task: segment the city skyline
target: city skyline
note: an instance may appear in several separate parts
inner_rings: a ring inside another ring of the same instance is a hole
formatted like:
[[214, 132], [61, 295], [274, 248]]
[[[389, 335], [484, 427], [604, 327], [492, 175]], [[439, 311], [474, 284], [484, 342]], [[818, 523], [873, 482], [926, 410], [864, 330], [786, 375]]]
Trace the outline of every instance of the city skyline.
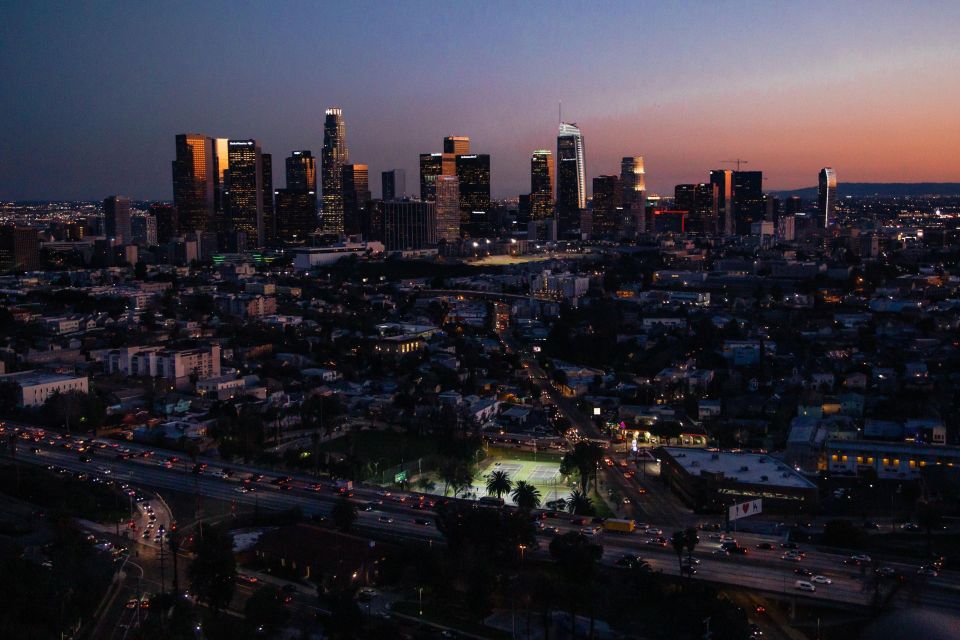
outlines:
[[[286, 157], [293, 149], [322, 149], [324, 107], [338, 105], [349, 121], [351, 154], [375, 172], [399, 168], [414, 176], [419, 155], [444, 135], [468, 135], [476, 148], [490, 154], [492, 197], [514, 197], [528, 190], [530, 152], [554, 146], [558, 100], [563, 100], [563, 118], [578, 123], [589, 142], [587, 178], [615, 174], [623, 154], [643, 154], [650, 193], [670, 194], [675, 184], [700, 182], [723, 158], [742, 157], [764, 170], [767, 190], [815, 186], [818, 169], [832, 165], [851, 183], [960, 180], [960, 163], [955, 154], [960, 128], [949, 107], [960, 98], [960, 83], [952, 72], [960, 56], [951, 34], [960, 17], [960, 6], [937, 3], [861, 7], [847, 3], [720, 8], [698, 3], [633, 7], [608, 3], [585, 17], [571, 4], [546, 13], [542, 5], [458, 7], [437, 11], [429, 6], [327, 6], [295, 11], [293, 6], [249, 8], [223, 22], [224, 11], [214, 5], [165, 11], [121, 5], [111, 12], [34, 3], [12, 9], [0, 31], [0, 63], [10, 94], [0, 107], [2, 157], [19, 160], [0, 164], [0, 197], [7, 199], [55, 198], [100, 199], [113, 192], [137, 199], [173, 199], [169, 184], [170, 136], [187, 130], [260, 142], [265, 153]], [[317, 39], [310, 25], [327, 19], [346, 26], [340, 34]], [[827, 6], [836, 19], [828, 23], [817, 20]], [[105, 41], [95, 36], [104, 27], [118, 36]], [[678, 44], [673, 35], [680, 24], [688, 36]], [[444, 31], [452, 23], [471, 28]], [[568, 48], [542, 43], [573, 42]]]

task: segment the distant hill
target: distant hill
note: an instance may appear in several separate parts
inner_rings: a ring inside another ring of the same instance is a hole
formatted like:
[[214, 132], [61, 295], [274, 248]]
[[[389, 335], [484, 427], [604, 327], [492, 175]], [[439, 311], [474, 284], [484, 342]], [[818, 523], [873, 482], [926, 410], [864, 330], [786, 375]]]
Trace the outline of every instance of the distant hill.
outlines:
[[[871, 183], [839, 182], [837, 191], [839, 196], [867, 197], [871, 196], [898, 197], [929, 196], [933, 195], [942, 196], [960, 196], [960, 183], [935, 183], [931, 182], [913, 183]], [[775, 192], [782, 198], [793, 196], [797, 196], [805, 200], [818, 198], [818, 187], [813, 186], [799, 189]]]

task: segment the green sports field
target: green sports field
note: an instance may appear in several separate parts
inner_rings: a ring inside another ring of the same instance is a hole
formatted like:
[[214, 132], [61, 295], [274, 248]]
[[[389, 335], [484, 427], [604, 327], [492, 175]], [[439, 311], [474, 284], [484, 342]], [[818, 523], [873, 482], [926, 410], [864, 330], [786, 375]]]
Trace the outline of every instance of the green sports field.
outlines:
[[[472, 492], [478, 497], [486, 496], [486, 482], [488, 475], [497, 470], [506, 472], [512, 482], [524, 481], [536, 486], [541, 494], [541, 499], [544, 503], [559, 498], [567, 498], [572, 488], [565, 484], [559, 472], [559, 457], [540, 455], [538, 460], [529, 459], [530, 453], [516, 452], [521, 455], [513, 456], [509, 450], [500, 449], [493, 455], [488, 456], [480, 465], [480, 474], [474, 480]], [[513, 502], [508, 496], [502, 496], [508, 504]]]

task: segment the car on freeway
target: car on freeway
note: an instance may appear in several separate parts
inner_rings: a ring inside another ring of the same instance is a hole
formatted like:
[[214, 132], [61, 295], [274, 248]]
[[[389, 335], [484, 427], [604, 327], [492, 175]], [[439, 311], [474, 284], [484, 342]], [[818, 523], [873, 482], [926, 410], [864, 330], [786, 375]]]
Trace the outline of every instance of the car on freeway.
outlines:
[[820, 584], [828, 585], [832, 584], [832, 580], [828, 577], [821, 575], [815, 575], [810, 578], [810, 582]]
[[917, 523], [911, 522], [907, 522], [902, 524], [900, 528], [905, 531], [909, 531], [913, 532], [920, 531], [920, 527]]
[[877, 575], [884, 577], [894, 577], [897, 573], [895, 569], [891, 567], [887, 566], [883, 566], [876, 570]]
[[378, 521], [384, 523], [393, 523], [393, 518], [390, 516], [384, 515], [382, 515], [378, 517]]
[[746, 547], [734, 545], [727, 549], [731, 554], [740, 555], [747, 555], [748, 551]]
[[424, 526], [428, 526], [432, 524], [432, 520], [425, 518], [415, 518], [413, 523]]
[[800, 562], [802, 559], [802, 557], [798, 555], [784, 554], [781, 558], [782, 560], [794, 562]]
[[794, 570], [794, 574], [806, 577], [810, 577], [814, 575], [811, 571], [805, 568], [798, 568]]
[[866, 554], [855, 554], [857, 555], [852, 555], [850, 559], [855, 560], [862, 563], [867, 563], [871, 562], [871, 557]]
[[932, 566], [922, 566], [917, 570], [918, 575], [922, 575], [934, 577], [937, 577], [939, 574], [938, 570]]
[[815, 592], [816, 588], [811, 582], [802, 580], [797, 580], [794, 585], [795, 589], [807, 592]]
[[762, 543], [758, 543], [755, 547], [756, 549], [761, 550], [774, 550], [774, 547], [775, 548], [773, 544], [768, 542], [764, 542]]
[[681, 565], [680, 571], [681, 575], [686, 575], [691, 576], [697, 574], [697, 570], [694, 566], [690, 565]]
[[785, 542], [780, 544], [780, 548], [785, 549], [791, 550], [795, 550], [799, 548], [798, 544], [794, 542]]
[[238, 573], [236, 576], [236, 581], [248, 584], [256, 584], [260, 581], [258, 578], [244, 574]]

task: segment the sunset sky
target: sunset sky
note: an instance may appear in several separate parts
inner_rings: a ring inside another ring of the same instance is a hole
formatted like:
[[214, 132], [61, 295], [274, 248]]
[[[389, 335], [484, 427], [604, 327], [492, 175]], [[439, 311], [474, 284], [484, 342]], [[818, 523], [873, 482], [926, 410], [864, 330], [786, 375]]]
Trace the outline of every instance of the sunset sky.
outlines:
[[819, 167], [833, 165], [842, 181], [960, 181], [960, 2], [503, 2], [128, 2], [112, 3], [5, 2], [0, 33], [0, 199], [100, 198], [116, 192], [138, 198], [170, 199], [174, 134], [192, 131], [220, 137], [257, 138], [278, 168], [292, 149], [321, 150], [324, 107], [343, 107], [351, 160], [370, 164], [371, 188], [378, 195], [380, 170], [406, 168], [408, 191], [416, 191], [418, 153], [439, 151], [444, 134], [469, 135], [475, 152], [491, 154], [493, 196], [506, 197], [529, 191], [529, 154], [536, 148], [556, 149], [557, 100], [563, 100], [564, 119], [578, 122], [585, 135], [587, 178], [618, 171], [621, 155], [644, 155], [650, 191], [671, 194], [675, 183], [701, 181], [723, 160], [740, 157], [766, 173], [765, 188], [772, 190], [814, 185]]

